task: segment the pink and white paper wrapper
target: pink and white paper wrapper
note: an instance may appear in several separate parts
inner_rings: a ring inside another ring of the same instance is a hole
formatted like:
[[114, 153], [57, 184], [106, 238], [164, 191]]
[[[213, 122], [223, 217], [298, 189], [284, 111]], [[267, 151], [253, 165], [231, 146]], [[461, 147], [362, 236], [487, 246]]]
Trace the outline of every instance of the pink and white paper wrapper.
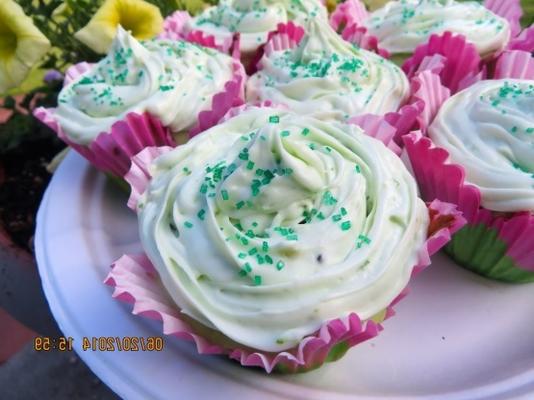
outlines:
[[[146, 112], [142, 114], [132, 112], [127, 114], [125, 118], [114, 123], [108, 132], [101, 132], [91, 144], [86, 146], [75, 143], [69, 139], [54, 116], [54, 108], [39, 107], [34, 112], [34, 116], [55, 131], [60, 139], [79, 153], [98, 169], [121, 178], [130, 170], [130, 158], [148, 146], [172, 146], [176, 145], [169, 128], [164, 126], [160, 120]], [[233, 70], [233, 76], [224, 86], [223, 90], [213, 96], [210, 109], [202, 111], [198, 114], [198, 122], [189, 132], [190, 137], [195, 135], [212, 126], [231, 108], [244, 103], [244, 88], [246, 77], [243, 67], [239, 61], [234, 59], [232, 66]], [[68, 69], [65, 76], [65, 84], [69, 84], [91, 69], [91, 64], [85, 63], [80, 63]]]

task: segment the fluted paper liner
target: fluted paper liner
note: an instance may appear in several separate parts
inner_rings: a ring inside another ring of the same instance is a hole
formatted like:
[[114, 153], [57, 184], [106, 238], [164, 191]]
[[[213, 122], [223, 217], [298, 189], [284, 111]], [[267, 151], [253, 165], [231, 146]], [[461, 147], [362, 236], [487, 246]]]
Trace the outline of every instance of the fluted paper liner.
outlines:
[[[337, 360], [351, 347], [374, 337], [382, 330], [381, 324], [370, 319], [362, 321], [355, 312], [324, 323], [318, 331], [302, 339], [298, 345], [291, 349], [279, 352], [265, 352], [244, 347], [228, 339], [220, 338], [220, 333], [194, 323], [180, 311], [167, 293], [151, 263], [145, 255], [125, 255], [115, 262], [111, 271], [104, 283], [114, 287], [113, 297], [133, 304], [132, 313], [163, 321], [163, 334], [171, 335], [194, 342], [199, 354], [221, 354], [237, 361], [244, 366], [260, 367], [269, 373], [274, 370], [287, 373], [302, 372], [316, 368], [329, 361]], [[450, 239], [450, 234], [460, 228], [464, 221], [457, 211], [450, 205], [436, 201], [429, 205], [429, 213], [431, 220], [428, 239], [419, 252], [418, 263], [414, 266], [413, 274], [417, 273], [430, 264], [430, 255], [434, 253]], [[392, 304], [375, 319], [380, 321], [393, 314]], [[406, 295], [404, 289], [391, 304], [397, 302]], [[215, 341], [209, 340], [215, 336]]]

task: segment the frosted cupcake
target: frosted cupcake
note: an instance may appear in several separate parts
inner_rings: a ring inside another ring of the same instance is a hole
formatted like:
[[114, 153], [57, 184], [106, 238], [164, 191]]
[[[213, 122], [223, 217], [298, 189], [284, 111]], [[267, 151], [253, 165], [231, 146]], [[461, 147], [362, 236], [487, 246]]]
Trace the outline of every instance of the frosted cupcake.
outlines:
[[36, 116], [53, 127], [62, 139], [79, 151], [98, 167], [120, 177], [128, 170], [130, 157], [149, 145], [174, 145], [175, 141], [185, 141], [187, 136], [207, 128], [221, 117], [230, 107], [242, 103], [243, 70], [239, 62], [220, 52], [183, 41], [155, 40], [139, 42], [119, 26], [117, 35], [107, 56], [95, 65], [84, 64], [75, 70], [74, 78], [68, 82], [59, 94], [57, 108], [48, 110], [38, 109]]
[[117, 262], [107, 281], [116, 287], [114, 296], [120, 297], [126, 292], [135, 300], [137, 312], [162, 316], [165, 332], [194, 339], [200, 352], [227, 354], [243, 364], [290, 372], [307, 370], [340, 357], [350, 347], [378, 333], [378, 325], [389, 313], [389, 307], [402, 293], [415, 269], [428, 264], [429, 245], [434, 250], [447, 240], [442, 229], [438, 234], [440, 245], [427, 243], [427, 234], [436, 239], [435, 223], [442, 217], [457, 228], [459, 222], [452, 209], [439, 206], [430, 213], [418, 196], [415, 182], [398, 157], [381, 142], [365, 134], [356, 126], [325, 122], [278, 109], [253, 107], [195, 137], [186, 144], [175, 149], [147, 149], [133, 160], [133, 167], [127, 177], [133, 186], [132, 204], [136, 206], [141, 242], [148, 258], [125, 256]]
[[524, 79], [496, 79], [480, 81], [446, 100], [427, 130], [430, 140], [413, 135], [407, 139], [407, 150], [424, 196], [457, 203], [469, 222], [453, 239], [446, 249], [457, 262], [474, 271], [489, 277], [511, 282], [534, 282], [534, 114], [534, 80]]
[[215, 44], [225, 47], [224, 44], [231, 42], [234, 34], [239, 32], [240, 38], [240, 48], [243, 53], [249, 54], [254, 52], [267, 41], [269, 32], [275, 30], [278, 24], [293, 21], [302, 25], [312, 19], [318, 19], [327, 23], [327, 11], [324, 5], [317, 0], [222, 0], [215, 6], [208, 8], [198, 15], [187, 22], [184, 27], [186, 32], [200, 31], [207, 35], [215, 37]]
[[272, 37], [265, 47], [264, 54], [259, 63], [257, 72], [249, 78], [246, 88], [246, 97], [248, 101], [259, 100], [269, 100], [287, 105], [291, 109], [302, 114], [314, 114], [322, 119], [343, 121], [356, 115], [369, 113], [381, 115], [397, 110], [407, 100], [410, 89], [408, 81], [402, 70], [387, 60], [372, 52], [359, 48], [344, 40], [328, 25], [312, 21], [306, 27], [306, 32], [301, 28], [279, 32]]
[[383, 7], [371, 13], [363, 23], [371, 35], [377, 37], [381, 46], [391, 54], [412, 54], [417, 46], [427, 42], [431, 34], [440, 34], [447, 31], [465, 36], [467, 40], [475, 45], [478, 52], [484, 58], [496, 53], [503, 49], [511, 38], [511, 32], [509, 22], [475, 1], [461, 2], [453, 0], [404, 0], [400, 1], [390, 1]]

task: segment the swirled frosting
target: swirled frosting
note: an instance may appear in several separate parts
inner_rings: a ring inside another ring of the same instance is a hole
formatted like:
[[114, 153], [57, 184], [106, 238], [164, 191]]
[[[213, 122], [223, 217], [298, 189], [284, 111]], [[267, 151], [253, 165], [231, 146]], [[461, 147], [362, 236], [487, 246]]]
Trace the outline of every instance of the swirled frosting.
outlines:
[[419, 250], [425, 241], [428, 216], [424, 203], [417, 197], [416, 184], [400, 160], [380, 142], [363, 134], [359, 128], [337, 123], [329, 123], [278, 109], [253, 108], [202, 133], [176, 149], [157, 158], [149, 168], [153, 178], [138, 205], [139, 229], [143, 247], [159, 273], [166, 288], [183, 313], [243, 345], [266, 351], [276, 351], [291, 348], [305, 336], [314, 332], [326, 321], [355, 312], [365, 320], [382, 311], [407, 284]]
[[496, 15], [475, 1], [459, 2], [452, 0], [402, 0], [400, 1], [391, 1], [381, 8], [371, 13], [369, 18], [364, 24], [368, 29], [370, 33], [378, 38], [381, 47], [392, 53], [412, 53], [418, 45], [425, 43], [432, 34], [438, 34], [448, 31], [466, 36], [467, 40], [475, 45], [479, 53], [484, 57], [504, 48], [511, 35], [508, 21]]
[[487, 209], [503, 212], [534, 210], [534, 80], [517, 80], [508, 79], [482, 81], [456, 94], [444, 103], [428, 131], [431, 138], [436, 145], [449, 151], [450, 161], [465, 167], [466, 181], [480, 188], [482, 198], [482, 205]]
[[247, 52], [253, 51], [266, 42], [269, 31], [274, 31], [279, 23], [285, 23], [292, 20], [302, 25], [312, 18], [318, 18], [327, 23], [327, 10], [320, 1], [316, 0], [220, 0], [217, 6], [210, 7], [189, 22], [187, 26], [187, 30], [200, 30], [219, 39], [230, 38], [235, 31], [240, 33], [242, 51]]
[[275, 51], [264, 55], [261, 61], [262, 68], [250, 78], [247, 84], [247, 100], [270, 100], [288, 105], [291, 109], [303, 114], [314, 114], [328, 120], [343, 120], [356, 115], [366, 113], [383, 114], [397, 110], [407, 97], [409, 90], [409, 84], [402, 70], [394, 64], [374, 53], [356, 47], [345, 41], [327, 25], [312, 22], [307, 25], [307, 33], [295, 49]]
[[147, 112], [157, 117], [174, 132], [190, 129], [195, 125], [199, 112], [210, 108], [213, 95], [223, 90], [225, 83], [233, 77], [232, 58], [217, 51], [181, 41], [153, 40], [140, 43], [120, 27], [109, 53], [88, 72], [66, 87], [60, 92], [55, 116], [68, 138], [75, 143], [86, 145], [90, 143], [102, 132], [108, 131], [112, 124], [123, 118], [130, 112], [142, 113]]

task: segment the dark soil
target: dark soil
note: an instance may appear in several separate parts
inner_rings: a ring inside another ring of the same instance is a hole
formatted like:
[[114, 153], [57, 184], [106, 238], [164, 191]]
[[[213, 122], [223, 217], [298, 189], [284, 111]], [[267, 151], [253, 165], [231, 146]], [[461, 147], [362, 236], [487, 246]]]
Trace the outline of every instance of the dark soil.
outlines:
[[17, 146], [0, 155], [0, 229], [4, 229], [15, 244], [26, 250], [33, 252], [33, 239], [37, 210], [51, 176], [45, 167], [65, 145], [61, 142], [51, 130], [44, 126], [40, 126], [39, 132], [34, 135], [27, 137]]

